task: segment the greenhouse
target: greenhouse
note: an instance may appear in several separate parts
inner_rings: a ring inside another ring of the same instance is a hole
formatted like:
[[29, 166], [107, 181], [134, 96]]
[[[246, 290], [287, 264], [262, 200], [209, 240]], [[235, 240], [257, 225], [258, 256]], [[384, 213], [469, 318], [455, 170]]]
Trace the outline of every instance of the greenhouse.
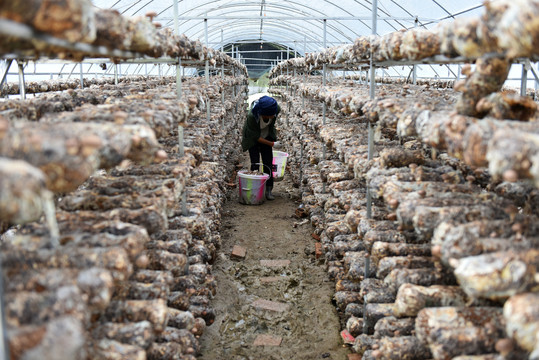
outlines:
[[262, 359], [379, 359], [539, 360], [539, 144], [538, 116], [539, 54], [539, 0], [446, 1], [350, 0], [341, 1], [39, 0], [1, 0], [0, 5], [0, 313], [0, 359], [149, 359], [233, 360]]

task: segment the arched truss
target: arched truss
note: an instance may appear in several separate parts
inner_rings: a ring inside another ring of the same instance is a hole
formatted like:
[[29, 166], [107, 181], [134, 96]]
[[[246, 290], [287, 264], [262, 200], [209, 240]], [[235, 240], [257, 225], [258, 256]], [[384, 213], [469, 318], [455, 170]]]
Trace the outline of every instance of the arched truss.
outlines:
[[[278, 43], [291, 48], [298, 46], [297, 53], [303, 53], [304, 46], [307, 52], [317, 51], [323, 48], [324, 28], [323, 18], [327, 18], [325, 28], [326, 46], [349, 43], [359, 36], [371, 34], [372, 0], [326, 0], [322, 1], [282, 0], [233, 1], [219, 0], [178, 0], [180, 32], [192, 39], [199, 39], [204, 43], [206, 39], [204, 18], [208, 18], [208, 46], [216, 48], [221, 47], [221, 35], [224, 43], [232, 43], [248, 39], [256, 39], [261, 41]], [[415, 26], [415, 19], [418, 18], [418, 25], [432, 27], [442, 19], [475, 14], [482, 5], [482, 0], [469, 0], [465, 1], [445, 0], [406, 1], [400, 0], [377, 0], [378, 11], [377, 34], [382, 35], [392, 31]], [[174, 27], [174, 0], [93, 0], [95, 5], [102, 8], [113, 8], [130, 17], [143, 15], [149, 12], [158, 13], [154, 20], [166, 27]]]
[[[225, 44], [235, 44], [246, 42], [274, 43], [297, 52], [301, 57], [307, 52], [317, 52], [324, 48], [353, 42], [357, 37], [372, 34], [372, 0], [177, 0], [179, 15], [178, 23], [179, 31], [191, 39], [197, 39], [207, 46], [218, 49]], [[483, 6], [483, 0], [377, 0], [377, 34], [381, 35], [402, 29], [407, 29], [417, 26], [431, 29], [442, 20], [455, 18], [461, 16], [479, 16]], [[174, 0], [92, 0], [95, 6], [103, 8], [114, 8], [127, 17], [142, 16], [149, 12], [157, 13], [154, 21], [165, 27], [174, 28]], [[438, 67], [428, 65], [429, 71], [435, 76], [440, 76]], [[456, 75], [454, 71], [447, 67], [448, 71]]]

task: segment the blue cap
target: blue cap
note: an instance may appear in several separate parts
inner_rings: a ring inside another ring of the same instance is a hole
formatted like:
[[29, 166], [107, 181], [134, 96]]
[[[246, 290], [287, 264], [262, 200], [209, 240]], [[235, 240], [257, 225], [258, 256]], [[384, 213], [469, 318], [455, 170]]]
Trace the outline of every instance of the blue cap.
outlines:
[[253, 109], [254, 111], [255, 107], [259, 115], [267, 116], [276, 115], [278, 109], [278, 105], [276, 100], [273, 98], [269, 96], [262, 96], [257, 102], [254, 108]]

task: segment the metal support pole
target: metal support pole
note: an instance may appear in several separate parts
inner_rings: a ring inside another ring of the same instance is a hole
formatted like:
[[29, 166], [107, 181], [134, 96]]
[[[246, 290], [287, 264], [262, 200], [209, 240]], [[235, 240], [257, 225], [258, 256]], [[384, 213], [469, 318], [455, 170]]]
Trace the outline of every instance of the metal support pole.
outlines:
[[69, 74], [67, 79], [71, 79], [69, 78], [71, 77], [73, 73], [76, 68], [77, 65], [75, 64], [72, 69], [70, 73]]
[[143, 64], [138, 64], [140, 65], [137, 65], [133, 74], [137, 74], [137, 76], [140, 72], [143, 66]]
[[4, 62], [5, 66], [5, 70], [3, 71], [2, 76], [0, 83], [0, 94], [6, 81], [7, 75], [13, 61], [12, 59], [9, 60], [5, 60]]
[[[241, 56], [240, 51], [238, 46], [236, 49], [236, 57], [237, 61], [241, 64]], [[237, 90], [238, 95], [241, 89], [240, 85], [236, 84], [235, 86], [237, 89]], [[237, 106], [237, 102], [236, 101], [236, 106]], [[237, 108], [236, 107], [236, 112], [237, 110]]]
[[[535, 81], [534, 82], [534, 87], [535, 91], [537, 91], [539, 83], [539, 75], [532, 65], [530, 64], [529, 63], [529, 68], [527, 69], [531, 70], [533, 76]], [[534, 93], [534, 101], [537, 97]]]
[[288, 128], [290, 125], [290, 121], [289, 121], [291, 109], [291, 104], [292, 103], [288, 102], [288, 106], [286, 116], [286, 124]]
[[115, 85], [118, 85], [118, 64], [114, 64], [114, 81]]
[[[323, 24], [323, 46], [325, 50], [326, 48], [326, 43], [327, 25], [327, 21], [328, 20], [324, 19]], [[327, 71], [326, 69], [326, 65], [324, 62], [323, 66], [322, 83], [323, 91], [325, 91], [326, 87], [326, 75]], [[323, 117], [322, 122], [324, 126], [326, 123], [326, 105], [325, 100], [322, 104], [323, 110]], [[326, 146], [324, 142], [323, 147], [323, 160], [326, 160]], [[323, 191], [325, 194], [325, 182], [323, 185]]]
[[26, 99], [25, 79], [24, 76], [24, 66], [22, 62], [18, 60], [17, 62], [18, 64], [19, 83], [19, 87], [21, 99]]
[[[224, 52], [224, 36], [222, 28], [221, 30], [221, 52], [225, 53]], [[222, 63], [221, 66], [221, 79], [224, 80], [224, 63]], [[224, 97], [223, 99], [223, 104], [224, 102]]]
[[[287, 47], [287, 60], [291, 59], [290, 58], [290, 51], [288, 45]], [[289, 74], [289, 67], [287, 62], [287, 69], [286, 73], [288, 77]], [[287, 84], [288, 86], [288, 81]]]
[[[209, 61], [207, 58], [205, 61], [205, 72], [206, 92], [209, 86]], [[208, 45], [208, 20], [204, 19], [205, 37], [205, 41], [207, 47]], [[210, 120], [210, 100], [208, 96], [206, 102], [207, 118], [206, 116], [208, 123]]]
[[[181, 58], [178, 58], [177, 72], [176, 76], [177, 82], [177, 96], [180, 100], [182, 96], [182, 79]], [[184, 156], [184, 129], [180, 124], [178, 127], [178, 142], [179, 140], [178, 148], [179, 156], [182, 157]], [[174, 0], [174, 22], [176, 35], [179, 35], [179, 22], [178, 18], [179, 14], [178, 4], [178, 0]], [[182, 215], [187, 216], [188, 214], [186, 201], [188, 201], [185, 188], [182, 194], [181, 203]]]
[[[302, 84], [303, 84], [303, 88], [305, 85], [307, 69], [304, 69]], [[305, 96], [306, 95], [302, 94], [302, 109], [306, 108], [305, 107]], [[304, 36], [304, 57], [306, 54], [306, 36]]]
[[[233, 94], [234, 100], [235, 102], [236, 92], [236, 85], [234, 84], [232, 88], [233, 90]], [[233, 81], [235, 81], [236, 72], [234, 66], [232, 69]]]
[[364, 276], [365, 278], [369, 278], [370, 276], [370, 258], [371, 257], [367, 256], [365, 258], [364, 272]]
[[179, 56], [176, 71], [177, 94], [178, 101], [182, 99], [183, 93], [182, 83], [183, 77], [183, 72], [181, 59]]
[[[326, 64], [323, 64], [322, 84], [322, 89], [325, 93], [326, 87]], [[323, 102], [323, 122], [324, 126], [326, 122], [326, 104], [324, 100]]]
[[[301, 126], [300, 135], [300, 186], [302, 186], [303, 182], [303, 171], [304, 151], [304, 141], [303, 137], [304, 131], [304, 126], [303, 119], [304, 118], [300, 117]], [[307, 69], [304, 69], [303, 71], [302, 83], [303, 87], [305, 86]], [[305, 94], [306, 93], [302, 92], [302, 110], [306, 109], [305, 108]], [[306, 36], [304, 36], [304, 44], [303, 48], [304, 52], [304, 56], [306, 56]]]
[[184, 156], [184, 134], [183, 127], [180, 125], [178, 128], [178, 139], [179, 143], [178, 152], [179, 156], [182, 157]]
[[1, 320], [0, 327], [0, 359], [10, 359], [10, 355], [9, 351], [8, 340], [6, 330], [6, 326], [4, 310], [5, 309], [4, 294], [3, 273], [1, 273], [2, 267], [0, 261], [0, 322]]
[[526, 96], [527, 88], [527, 80], [528, 68], [528, 64], [524, 63], [525, 64], [522, 64], [521, 86], [520, 93], [521, 96]]
[[367, 296], [367, 295], [364, 296], [363, 313], [363, 320], [364, 318], [363, 327], [363, 334], [368, 334], [368, 324], [366, 320], [367, 320], [367, 313], [366, 308], [368, 303]]
[[[299, 118], [301, 127], [300, 130], [300, 180], [300, 186], [301, 186], [303, 179], [303, 169], [304, 149], [304, 138], [303, 140], [304, 129], [303, 118], [301, 117]], [[303, 103], [302, 108], [303, 111], [305, 109], [305, 105]], [[304, 95], [301, 96], [304, 97]], [[303, 113], [303, 112], [304, 111], [300, 112]]]
[[324, 19], [323, 22], [323, 44], [324, 50], [327, 46], [327, 19]]
[[80, 63], [80, 88], [83, 89], [84, 89], [84, 84], [83, 69], [83, 65], [84, 64]]
[[[413, 66], [413, 70], [412, 81], [413, 85], [416, 85], [417, 83], [417, 66], [415, 63]], [[415, 21], [415, 28], [419, 27], [418, 26], [418, 19], [416, 16]]]
[[186, 205], [187, 200], [187, 196], [186, 191], [185, 189], [182, 195], [181, 205], [182, 209], [182, 215], [184, 216], [188, 216], [187, 203]]
[[[182, 95], [182, 84], [181, 63], [181, 59], [182, 58], [178, 57], [178, 63], [176, 66], [176, 91], [177, 99], [181, 101]], [[175, 33], [178, 37], [179, 35], [179, 19], [178, 21], [179, 13], [178, 0], [173, 0], [174, 22], [174, 27]], [[147, 74], [147, 68], [146, 70], [146, 76]]]
[[[206, 85], [209, 85], [209, 61], [207, 58], [205, 61], [205, 77]], [[207, 47], [208, 45], [208, 20], [204, 18], [205, 41]]]
[[207, 98], [206, 105], [207, 113], [207, 117], [206, 117], [208, 122], [210, 121], [211, 115], [210, 117], [211, 113], [211, 111], [210, 100], [208, 96]]
[[[236, 118], [237, 108], [236, 90], [236, 85], [234, 85], [233, 88], [233, 99], [235, 106], [233, 110], [233, 118]], [[235, 76], [236, 70], [234, 66], [232, 67], [233, 75], [233, 80], [235, 83]]]
[[[235, 58], [235, 50], [234, 45], [231, 45], [231, 56], [234, 60]], [[237, 101], [235, 100], [236, 94], [236, 86], [235, 84], [232, 86], [233, 92], [234, 101]], [[236, 74], [236, 70], [234, 66], [232, 66], [232, 75], [235, 81]], [[234, 115], [235, 117], [235, 112]]]
[[[372, 160], [373, 156], [374, 146], [374, 133], [373, 128], [371, 123], [369, 121], [368, 128], [368, 160]], [[373, 55], [371, 50], [370, 65], [370, 98], [374, 100], [375, 94], [375, 73], [373, 63]], [[373, 0], [372, 5], [372, 31], [373, 35], [376, 35], [377, 15], [377, 0]], [[372, 196], [367, 183], [367, 210], [367, 218], [372, 218]]]
[[58, 78], [62, 78], [63, 76], [62, 77], [64, 67], [68, 64], [63, 64], [59, 72], [58, 73]]
[[[222, 63], [221, 66], [221, 77], [222, 81], [221, 94], [222, 105], [224, 109], [225, 107], [225, 101], [224, 84], [224, 80], [225, 76], [224, 71], [224, 63]], [[225, 53], [224, 52], [224, 38], [223, 31], [221, 28], [221, 52]], [[225, 127], [225, 120], [223, 116], [222, 119], [222, 125], [221, 123], [223, 130]]]

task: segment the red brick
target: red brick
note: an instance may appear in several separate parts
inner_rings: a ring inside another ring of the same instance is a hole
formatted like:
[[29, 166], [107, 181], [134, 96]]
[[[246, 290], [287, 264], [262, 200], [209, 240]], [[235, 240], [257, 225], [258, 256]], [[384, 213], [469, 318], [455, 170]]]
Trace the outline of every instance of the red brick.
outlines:
[[284, 303], [276, 302], [262, 299], [258, 299], [252, 303], [253, 306], [257, 308], [274, 311], [278, 312], [282, 312], [287, 310], [289, 306], [288, 304]]
[[280, 346], [282, 341], [282, 337], [274, 336], [272, 335], [262, 334], [257, 336], [253, 343], [254, 346]]
[[260, 280], [261, 283], [269, 283], [278, 281], [284, 279], [285, 277], [278, 276], [274, 276], [272, 277], [261, 277]]
[[260, 265], [268, 267], [285, 267], [289, 265], [290, 264], [290, 260], [260, 260]]
[[235, 258], [244, 259], [246, 255], [246, 248], [236, 245], [234, 245], [234, 246], [231, 253], [231, 257]]
[[316, 244], [315, 242], [315, 255], [316, 259], [317, 259], [321, 257], [323, 253], [322, 252], [322, 244], [321, 242], [317, 242]]

